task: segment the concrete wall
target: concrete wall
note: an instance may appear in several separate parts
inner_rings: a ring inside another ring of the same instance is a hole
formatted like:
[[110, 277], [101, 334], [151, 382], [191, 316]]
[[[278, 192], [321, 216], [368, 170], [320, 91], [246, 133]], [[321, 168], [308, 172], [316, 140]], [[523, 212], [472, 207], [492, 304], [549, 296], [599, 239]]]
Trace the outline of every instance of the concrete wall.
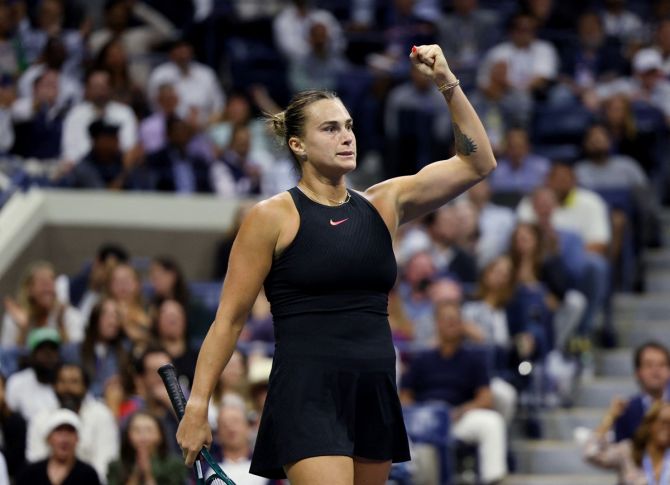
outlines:
[[[10, 211], [0, 213], [0, 296], [14, 293], [24, 269], [32, 260], [45, 259], [55, 264], [59, 273], [74, 274], [94, 256], [98, 247], [105, 242], [115, 242], [125, 246], [134, 258], [148, 258], [161, 254], [171, 255], [180, 263], [189, 279], [207, 280], [212, 278], [216, 247], [232, 221], [239, 203], [235, 201], [224, 201], [211, 197], [182, 198], [171, 196], [148, 194], [126, 194], [58, 191], [24, 195], [25, 200], [15, 201]], [[26, 237], [28, 231], [32, 236]]]

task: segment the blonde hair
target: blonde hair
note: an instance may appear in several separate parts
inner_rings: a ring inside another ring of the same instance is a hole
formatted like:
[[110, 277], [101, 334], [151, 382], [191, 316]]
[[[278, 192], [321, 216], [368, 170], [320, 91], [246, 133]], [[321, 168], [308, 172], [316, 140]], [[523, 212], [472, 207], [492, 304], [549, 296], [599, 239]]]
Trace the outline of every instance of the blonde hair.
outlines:
[[31, 262], [24, 272], [20, 281], [17, 297], [18, 302], [21, 307], [29, 313], [31, 320], [35, 312], [34, 304], [31, 299], [30, 294], [30, 288], [32, 284], [36, 273], [41, 270], [45, 269], [51, 271], [55, 277], [56, 273], [54, 265], [48, 261], [42, 260]]
[[662, 410], [667, 407], [670, 407], [670, 403], [661, 401], [656, 401], [645, 415], [641, 423], [636, 430], [633, 436], [632, 443], [632, 453], [633, 459], [637, 466], [641, 468], [644, 455], [651, 436], [652, 428], [654, 424], [659, 417]]

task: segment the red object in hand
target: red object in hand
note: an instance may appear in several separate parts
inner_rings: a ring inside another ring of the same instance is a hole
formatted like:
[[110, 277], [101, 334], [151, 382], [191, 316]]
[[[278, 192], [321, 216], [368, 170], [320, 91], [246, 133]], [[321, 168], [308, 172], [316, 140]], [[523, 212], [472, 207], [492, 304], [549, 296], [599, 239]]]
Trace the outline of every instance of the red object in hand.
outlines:
[[417, 52], [417, 48], [416, 46], [412, 46], [412, 53], [416, 53]]

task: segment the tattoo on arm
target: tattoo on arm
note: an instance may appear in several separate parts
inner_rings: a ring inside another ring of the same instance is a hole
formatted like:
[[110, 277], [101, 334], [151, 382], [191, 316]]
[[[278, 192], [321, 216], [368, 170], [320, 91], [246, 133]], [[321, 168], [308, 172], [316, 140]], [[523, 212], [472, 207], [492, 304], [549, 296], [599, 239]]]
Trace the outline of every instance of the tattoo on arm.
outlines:
[[453, 127], [455, 142], [455, 149], [457, 154], [466, 156], [471, 154], [477, 151], [477, 146], [473, 139], [462, 133], [459, 126], [454, 122]]

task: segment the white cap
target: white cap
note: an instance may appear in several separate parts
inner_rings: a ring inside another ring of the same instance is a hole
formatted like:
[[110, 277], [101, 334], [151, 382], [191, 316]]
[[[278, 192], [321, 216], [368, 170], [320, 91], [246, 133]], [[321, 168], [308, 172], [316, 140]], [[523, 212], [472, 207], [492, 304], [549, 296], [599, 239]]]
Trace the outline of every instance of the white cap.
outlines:
[[398, 246], [396, 254], [397, 261], [399, 265], [404, 266], [415, 255], [419, 253], [432, 250], [432, 242], [426, 232], [420, 229], [413, 229], [404, 235]]
[[51, 413], [45, 423], [44, 437], [47, 438], [57, 428], [64, 425], [69, 425], [79, 434], [81, 426], [81, 422], [79, 416], [72, 411], [64, 408], [61, 408]]
[[651, 47], [646, 49], [643, 49], [637, 52], [634, 57], [632, 63], [635, 72], [647, 72], [653, 70], [658, 70], [662, 69], [663, 61], [659, 52]]

